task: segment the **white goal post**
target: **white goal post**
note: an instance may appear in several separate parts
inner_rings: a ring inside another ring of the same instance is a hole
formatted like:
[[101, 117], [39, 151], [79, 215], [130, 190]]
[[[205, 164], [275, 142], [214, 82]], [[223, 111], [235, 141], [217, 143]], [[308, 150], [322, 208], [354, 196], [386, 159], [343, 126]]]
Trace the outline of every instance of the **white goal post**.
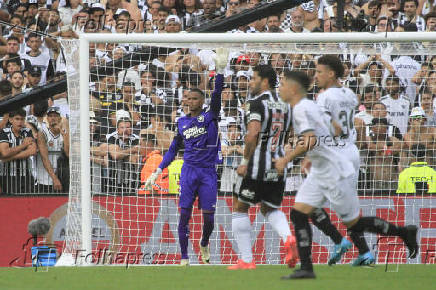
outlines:
[[[234, 45], [240, 47], [251, 44], [258, 44], [267, 48], [271, 45], [274, 52], [274, 45], [284, 45], [279, 50], [286, 49], [288, 44], [345, 43], [364, 43], [368, 44], [375, 43], [399, 42], [403, 43], [422, 42], [436, 42], [436, 32], [404, 32], [370, 33], [254, 33], [250, 34], [240, 33], [208, 33], [196, 34], [192, 33], [164, 34], [102, 34], [86, 33], [80, 34], [79, 49], [75, 60], [79, 62], [79, 83], [80, 100], [79, 104], [80, 110], [80, 115], [71, 114], [71, 118], [79, 118], [80, 148], [76, 144], [72, 144], [72, 150], [78, 150], [80, 157], [80, 169], [79, 190], [80, 195], [78, 208], [81, 212], [80, 221], [74, 221], [74, 223], [80, 222], [80, 238], [74, 236], [74, 240], [80, 244], [80, 249], [86, 254], [92, 252], [92, 209], [90, 155], [90, 118], [89, 114], [90, 108], [89, 102], [90, 90], [90, 58], [89, 53], [90, 43], [130, 43], [152, 45], [169, 44], [175, 47], [179, 44], [192, 45], [212, 44], [216, 47]], [[72, 221], [70, 208], [67, 218], [67, 230], [71, 225]], [[69, 91], [78, 88], [71, 88], [69, 83]], [[75, 201], [70, 199], [69, 206]], [[72, 153], [72, 158], [79, 156]], [[323, 50], [319, 50], [319, 54], [323, 54]], [[74, 176], [73, 172], [71, 178], [79, 178]], [[75, 166], [73, 161], [70, 166]]]

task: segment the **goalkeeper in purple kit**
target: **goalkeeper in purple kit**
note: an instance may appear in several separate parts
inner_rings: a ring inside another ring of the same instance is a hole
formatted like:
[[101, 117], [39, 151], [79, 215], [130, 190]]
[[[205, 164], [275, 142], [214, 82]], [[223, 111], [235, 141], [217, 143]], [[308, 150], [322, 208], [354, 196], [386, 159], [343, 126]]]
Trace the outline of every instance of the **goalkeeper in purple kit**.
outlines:
[[174, 159], [179, 149], [184, 146], [184, 161], [180, 178], [180, 194], [179, 205], [181, 209], [178, 228], [179, 242], [181, 250], [181, 260], [180, 265], [189, 265], [188, 250], [189, 228], [189, 221], [191, 217], [193, 204], [198, 195], [199, 201], [199, 206], [203, 214], [203, 232], [200, 244], [201, 257], [204, 264], [208, 264], [210, 258], [209, 239], [214, 227], [214, 215], [217, 196], [217, 178], [216, 165], [221, 158], [220, 143], [218, 132], [218, 124], [221, 107], [221, 94], [223, 86], [223, 71], [227, 65], [228, 53], [227, 49], [217, 49], [215, 64], [217, 73], [214, 90], [211, 97], [210, 106], [207, 110], [203, 110], [205, 98], [204, 93], [199, 89], [195, 88], [190, 90], [187, 101], [190, 113], [177, 121], [177, 132], [168, 151], [164, 156], [162, 161], [157, 170], [150, 176], [145, 185], [146, 189], [151, 188], [158, 176]]

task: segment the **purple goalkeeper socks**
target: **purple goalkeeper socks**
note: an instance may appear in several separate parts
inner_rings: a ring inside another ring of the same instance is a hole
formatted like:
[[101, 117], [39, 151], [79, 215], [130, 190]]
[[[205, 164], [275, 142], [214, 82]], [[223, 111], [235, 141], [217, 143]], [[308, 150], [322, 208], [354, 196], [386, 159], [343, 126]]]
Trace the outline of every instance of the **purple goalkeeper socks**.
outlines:
[[211, 234], [212, 234], [214, 227], [214, 212], [203, 212], [203, 231], [202, 236], [201, 243], [200, 243], [202, 247], [206, 247], [209, 243], [209, 239]]
[[178, 230], [179, 242], [181, 250], [181, 259], [188, 259], [188, 250], [189, 228], [189, 222], [191, 215], [192, 209], [181, 208], [180, 218], [179, 221]]

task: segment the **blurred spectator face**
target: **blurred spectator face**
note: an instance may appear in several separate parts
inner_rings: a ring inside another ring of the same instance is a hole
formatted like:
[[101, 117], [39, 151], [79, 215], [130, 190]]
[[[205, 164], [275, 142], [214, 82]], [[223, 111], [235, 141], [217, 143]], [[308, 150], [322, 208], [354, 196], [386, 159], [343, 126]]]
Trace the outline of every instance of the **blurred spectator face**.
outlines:
[[230, 124], [229, 126], [228, 124], [227, 137], [230, 141], [236, 141], [240, 139], [240, 136], [241, 134], [237, 125], [235, 124]]
[[184, 0], [183, 2], [186, 7], [194, 7], [195, 5], [195, 0]]
[[164, 103], [162, 99], [157, 96], [157, 94], [153, 93], [151, 95], [151, 100], [153, 104], [158, 105], [162, 105]]
[[51, 10], [50, 12], [49, 10], [49, 24], [52, 25], [57, 25], [60, 21], [60, 17], [56, 9], [56, 12], [55, 10]]
[[90, 12], [89, 17], [89, 18], [93, 20], [96, 23], [100, 23], [103, 18], [105, 14], [105, 11], [101, 9], [94, 9]]
[[53, 112], [51, 112], [47, 114], [47, 121], [49, 125], [50, 128], [56, 128], [60, 125], [61, 121], [61, 117], [59, 113]]
[[124, 55], [124, 50], [121, 48], [116, 48], [113, 52], [113, 60], [116, 60], [121, 59]]
[[144, 71], [141, 75], [141, 86], [144, 92], [146, 93], [150, 93], [153, 87], [153, 84], [154, 82], [152, 73], [147, 71]]
[[400, 9], [400, 7], [401, 5], [399, 0], [388, 0], [387, 2], [387, 6], [388, 12], [389, 12], [387, 16], [391, 17], [392, 16], [397, 14]]
[[175, 20], [171, 20], [165, 25], [165, 29], [167, 33], [176, 33], [181, 31], [181, 24], [174, 21]]
[[15, 14], [19, 15], [25, 19], [27, 15], [27, 10], [25, 6], [20, 6], [15, 10], [14, 14]]
[[391, 95], [395, 95], [399, 92], [400, 88], [399, 83], [395, 81], [391, 80], [388, 79], [386, 82], [386, 88], [387, 92]]
[[20, 71], [21, 69], [20, 65], [19, 65], [15, 62], [9, 62], [7, 65], [7, 71], [9, 75], [10, 73], [10, 75], [14, 72]]
[[11, 39], [7, 41], [7, 53], [10, 54], [17, 54], [19, 50], [19, 45], [18, 41], [14, 39]]
[[19, 72], [17, 73], [13, 73], [10, 80], [11, 84], [15, 89], [19, 89], [23, 86], [24, 82], [24, 78], [22, 74]]
[[229, 88], [224, 88], [222, 92], [222, 100], [223, 102], [234, 99], [234, 95], [231, 89], [231, 88], [227, 87]]
[[116, 91], [116, 84], [115, 77], [113, 76], [106, 76], [104, 79], [103, 77], [102, 86], [103, 91], [112, 92], [112, 93]]
[[383, 104], [379, 103], [377, 103], [373, 105], [372, 112], [372, 116], [375, 118], [386, 118], [387, 114], [386, 108]]
[[33, 87], [38, 85], [41, 79], [41, 75], [36, 75], [28, 74], [28, 77], [27, 77], [29, 84]]
[[381, 77], [382, 73], [382, 71], [378, 66], [377, 64], [371, 64], [368, 69], [368, 73], [372, 81], [379, 81]]
[[128, 15], [124, 14], [117, 16], [116, 25], [116, 29], [119, 31], [123, 31], [125, 32], [127, 28], [128, 23], [130, 18]]
[[436, 17], [430, 17], [427, 19], [426, 26], [427, 31], [436, 31]]
[[426, 92], [421, 95], [421, 102], [422, 108], [426, 111], [431, 110], [432, 108], [433, 102], [433, 98], [431, 93]]
[[[89, 17], [88, 13], [84, 12], [81, 12], [75, 15], [77, 16], [74, 18], [73, 19], [73, 23], [75, 23], [79, 26], [77, 27], [81, 27], [85, 26], [86, 23], [89, 18]], [[76, 19], [76, 22], [74, 22], [74, 19]]]
[[304, 25], [304, 15], [302, 11], [298, 9], [296, 9], [291, 12], [291, 25], [294, 27], [303, 27]]
[[210, 15], [214, 14], [214, 13], [216, 9], [216, 1], [214, 0], [204, 0], [203, 5], [204, 14], [206, 15]]
[[377, 136], [385, 135], [387, 131], [387, 125], [386, 125], [382, 123], [378, 123], [378, 124], [372, 126], [371, 128], [374, 134]]
[[165, 21], [168, 16], [169, 15], [167, 11], [159, 11], [158, 14], [158, 22], [160, 26], [164, 26], [165, 25]]
[[140, 144], [141, 154], [142, 156], [146, 156], [154, 150], [154, 145], [152, 140], [148, 140], [144, 138], [141, 138], [140, 140]]
[[[15, 17], [14, 17], [9, 21], [12, 26], [22, 26], [23, 24], [19, 18]], [[18, 34], [22, 34], [22, 32], [20, 28], [18, 27], [14, 27], [12, 30], [13, 33]]]
[[367, 15], [371, 18], [377, 18], [379, 13], [380, 13], [380, 9], [377, 1], [372, 1], [374, 2], [370, 2], [369, 6], [368, 4], [368, 8]]
[[267, 25], [269, 30], [270, 30], [274, 27], [278, 28], [280, 25], [280, 20], [278, 16], [274, 15], [267, 17]]
[[121, 139], [125, 140], [129, 138], [129, 135], [130, 137], [132, 133], [131, 122], [129, 121], [121, 121], [119, 122], [118, 123], [117, 132]]
[[135, 92], [134, 87], [133, 87], [129, 85], [123, 87], [123, 97], [125, 102], [131, 103], [133, 99], [134, 93]]
[[338, 32], [338, 30], [335, 24], [335, 21], [332, 19], [328, 19], [324, 21], [324, 32]]
[[271, 55], [271, 66], [275, 69], [280, 72], [284, 70], [284, 67], [286, 63], [286, 59], [284, 55], [279, 53], [275, 53]]
[[151, 5], [150, 9], [149, 10], [153, 17], [153, 19], [158, 19], [158, 12], [160, 11], [158, 11], [161, 6], [162, 5], [158, 2], [153, 2]]
[[248, 8], [252, 8], [261, 2], [260, 1], [260, 0], [249, 0], [248, 4]]
[[427, 82], [430, 89], [434, 94], [436, 91], [436, 71], [432, 71], [428, 76]]
[[391, 32], [392, 30], [391, 26], [389, 25], [388, 24], [388, 19], [384, 18], [383, 18], [379, 20], [376, 27], [376, 32], [384, 32], [386, 31]]
[[425, 123], [426, 120], [424, 116], [416, 116], [412, 117], [409, 117], [410, 125], [412, 127], [417, 129], [418, 128], [422, 127]]
[[19, 131], [23, 128], [25, 127], [25, 118], [23, 116], [17, 115], [9, 119], [10, 124], [11, 122], [12, 127], [15, 131]]
[[259, 64], [260, 58], [261, 57], [260, 53], [255, 52], [251, 52], [246, 55], [248, 55], [250, 60], [250, 64], [253, 66], [255, 66]]
[[175, 2], [177, 1], [173, 0], [163, 0], [162, 5], [167, 8], [171, 8], [170, 9], [175, 7]]
[[243, 76], [240, 76], [237, 81], [237, 85], [239, 90], [242, 91], [246, 91], [248, 88], [249, 79]]
[[414, 17], [416, 15], [417, 7], [416, 3], [412, 0], [406, 0], [406, 2], [404, 4], [404, 12], [409, 19]]
[[33, 17], [37, 15], [38, 11], [38, 6], [35, 4], [33, 4], [28, 6], [27, 13], [28, 17]]
[[371, 91], [364, 94], [363, 99], [363, 105], [367, 108], [371, 108], [375, 102], [376, 103], [378, 101], [376, 97], [375, 91]]
[[44, 7], [40, 7], [39, 9], [38, 7], [38, 13], [39, 17], [43, 22], [48, 23], [49, 23], [49, 11], [50, 11], [49, 9]]
[[121, 0], [108, 0], [108, 1], [107, 3], [111, 6], [118, 6], [121, 2]]
[[229, 0], [227, 4], [227, 10], [230, 14], [231, 15], [233, 14], [234, 10], [235, 10], [239, 7], [240, 3], [239, 0]]
[[38, 51], [41, 46], [41, 39], [39, 37], [33, 36], [28, 39], [27, 44], [31, 49], [33, 51]]

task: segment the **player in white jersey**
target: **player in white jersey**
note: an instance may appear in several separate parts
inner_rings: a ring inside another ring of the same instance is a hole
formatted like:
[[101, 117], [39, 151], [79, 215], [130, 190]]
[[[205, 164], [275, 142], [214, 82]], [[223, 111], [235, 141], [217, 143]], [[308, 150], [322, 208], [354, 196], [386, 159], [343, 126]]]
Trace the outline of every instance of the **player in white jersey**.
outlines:
[[301, 269], [297, 270], [292, 274], [283, 278], [288, 279], [315, 278], [311, 259], [312, 233], [308, 219], [315, 209], [320, 207], [328, 200], [334, 210], [350, 231], [360, 233], [366, 231], [385, 235], [401, 237], [409, 248], [409, 258], [415, 258], [418, 251], [418, 246], [416, 240], [417, 228], [413, 226], [401, 227], [396, 226], [376, 217], [361, 217], [357, 195], [344, 192], [343, 188], [349, 188], [352, 181], [350, 177], [354, 175], [353, 163], [343, 157], [343, 153], [336, 148], [339, 142], [331, 133], [329, 119], [313, 101], [308, 100], [306, 96], [310, 81], [304, 73], [296, 71], [285, 71], [284, 76], [280, 84], [280, 96], [286, 102], [290, 103], [293, 110], [293, 123], [294, 131], [299, 137], [299, 141], [293, 150], [286, 152], [285, 157], [274, 160], [278, 174], [282, 174], [288, 162], [305, 153], [312, 163], [311, 170], [296, 195], [294, 208], [291, 212], [291, 219], [294, 225], [301, 265]]

